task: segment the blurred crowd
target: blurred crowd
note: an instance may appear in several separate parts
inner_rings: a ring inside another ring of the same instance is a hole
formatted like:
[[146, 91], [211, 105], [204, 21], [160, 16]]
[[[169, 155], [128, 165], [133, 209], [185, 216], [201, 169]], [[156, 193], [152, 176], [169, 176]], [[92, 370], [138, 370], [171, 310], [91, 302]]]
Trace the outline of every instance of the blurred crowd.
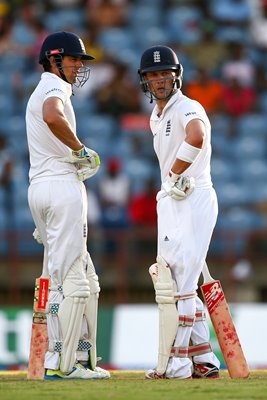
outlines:
[[[48, 33], [60, 30], [73, 31], [82, 37], [88, 52], [97, 58], [91, 65], [91, 76], [85, 86], [74, 93], [73, 100], [79, 133], [85, 144], [99, 152], [102, 162], [101, 172], [87, 182], [89, 203], [88, 223], [105, 227], [125, 227], [134, 225], [156, 226], [155, 194], [159, 187], [159, 175], [148, 124], [149, 116], [153, 106], [140, 90], [137, 73], [140, 56], [147, 47], [158, 44], [170, 45], [175, 50], [184, 69], [183, 93], [197, 100], [204, 106], [211, 120], [213, 152], [212, 171], [213, 181], [219, 197], [220, 214], [216, 230], [239, 229], [243, 232], [267, 227], [266, 215], [267, 189], [266, 181], [267, 169], [267, 1], [261, 0], [92, 0], [7, 0], [0, 0], [0, 112], [1, 120], [0, 146], [0, 232], [12, 223], [13, 228], [31, 228], [32, 222], [27, 203], [28, 173], [28, 159], [24, 115], [28, 97], [38, 81], [42, 71], [38, 63], [39, 50], [43, 40]], [[220, 251], [220, 243], [214, 242], [212, 251]], [[236, 248], [242, 256], [245, 242]]]

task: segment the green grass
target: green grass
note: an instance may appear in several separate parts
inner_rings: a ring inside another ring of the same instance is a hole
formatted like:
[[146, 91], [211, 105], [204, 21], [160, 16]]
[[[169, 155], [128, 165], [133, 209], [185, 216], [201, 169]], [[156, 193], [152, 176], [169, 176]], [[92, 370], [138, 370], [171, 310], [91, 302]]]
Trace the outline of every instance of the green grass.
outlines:
[[260, 370], [258, 371], [252, 371], [250, 377], [244, 380], [230, 379], [226, 371], [222, 371], [220, 379], [192, 380], [145, 380], [143, 371], [111, 371], [111, 380], [93, 381], [28, 381], [26, 378], [26, 372], [6, 371], [0, 373], [0, 396], [1, 400], [31, 400], [35, 399], [42, 400], [48, 400], [52, 399], [59, 400], [107, 400], [111, 399], [120, 400], [215, 400], [227, 399], [232, 400], [238, 399], [242, 400], [267, 399], [267, 370]]

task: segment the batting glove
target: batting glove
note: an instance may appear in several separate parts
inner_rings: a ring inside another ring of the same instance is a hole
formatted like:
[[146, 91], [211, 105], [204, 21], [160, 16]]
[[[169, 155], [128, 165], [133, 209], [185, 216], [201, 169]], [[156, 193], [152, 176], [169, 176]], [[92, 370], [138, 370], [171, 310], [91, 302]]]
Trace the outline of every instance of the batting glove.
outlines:
[[75, 163], [81, 165], [89, 166], [93, 169], [100, 166], [100, 158], [98, 154], [93, 150], [84, 146], [79, 150], [72, 150], [69, 162]]
[[178, 174], [176, 174], [171, 171], [170, 171], [166, 180], [162, 185], [163, 188], [167, 194], [171, 197], [176, 200], [182, 200], [189, 196], [193, 191], [195, 187], [195, 181], [193, 177], [182, 176]]
[[41, 237], [38, 230], [36, 229], [38, 228], [35, 228], [32, 235], [33, 235], [34, 239], [40, 244], [43, 244]]
[[86, 167], [82, 165], [81, 165], [78, 167], [82, 167], [77, 170], [77, 172], [78, 180], [81, 181], [85, 181], [85, 180], [90, 178], [95, 175], [98, 171], [99, 170], [99, 166], [94, 167], [96, 168]]

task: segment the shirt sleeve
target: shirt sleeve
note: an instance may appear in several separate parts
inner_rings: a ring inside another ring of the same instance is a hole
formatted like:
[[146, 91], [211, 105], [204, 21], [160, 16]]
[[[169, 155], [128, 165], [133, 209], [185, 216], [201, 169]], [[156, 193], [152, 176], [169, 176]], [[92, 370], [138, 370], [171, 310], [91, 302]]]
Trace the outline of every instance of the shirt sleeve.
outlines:
[[180, 120], [184, 128], [185, 129], [187, 125], [191, 120], [195, 119], [199, 119], [206, 123], [206, 119], [207, 119], [205, 111], [201, 105], [198, 102], [194, 101], [187, 99], [189, 100], [183, 100], [179, 105], [179, 112]]
[[64, 104], [65, 104], [68, 98], [68, 95], [67, 95], [65, 86], [58, 80], [54, 80], [52, 83], [52, 84], [45, 92], [44, 101], [51, 97], [57, 97], [61, 99], [63, 103]]

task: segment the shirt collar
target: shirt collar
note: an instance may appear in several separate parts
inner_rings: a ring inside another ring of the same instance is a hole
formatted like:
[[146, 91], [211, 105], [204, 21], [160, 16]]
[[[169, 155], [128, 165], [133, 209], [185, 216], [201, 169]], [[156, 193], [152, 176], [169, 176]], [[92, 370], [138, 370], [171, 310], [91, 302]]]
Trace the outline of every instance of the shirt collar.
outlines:
[[72, 94], [72, 85], [69, 83], [65, 81], [58, 76], [54, 73], [48, 72], [43, 72], [41, 76], [41, 78], [48, 78], [58, 80], [59, 80], [62, 86], [63, 84], [66, 88], [66, 90], [70, 97]]
[[151, 120], [158, 120], [158, 119], [163, 117], [167, 110], [175, 103], [178, 98], [182, 96], [182, 93], [180, 89], [178, 89], [171, 97], [164, 108], [160, 117], [158, 117], [159, 109], [157, 105], [157, 103], [152, 111]]

